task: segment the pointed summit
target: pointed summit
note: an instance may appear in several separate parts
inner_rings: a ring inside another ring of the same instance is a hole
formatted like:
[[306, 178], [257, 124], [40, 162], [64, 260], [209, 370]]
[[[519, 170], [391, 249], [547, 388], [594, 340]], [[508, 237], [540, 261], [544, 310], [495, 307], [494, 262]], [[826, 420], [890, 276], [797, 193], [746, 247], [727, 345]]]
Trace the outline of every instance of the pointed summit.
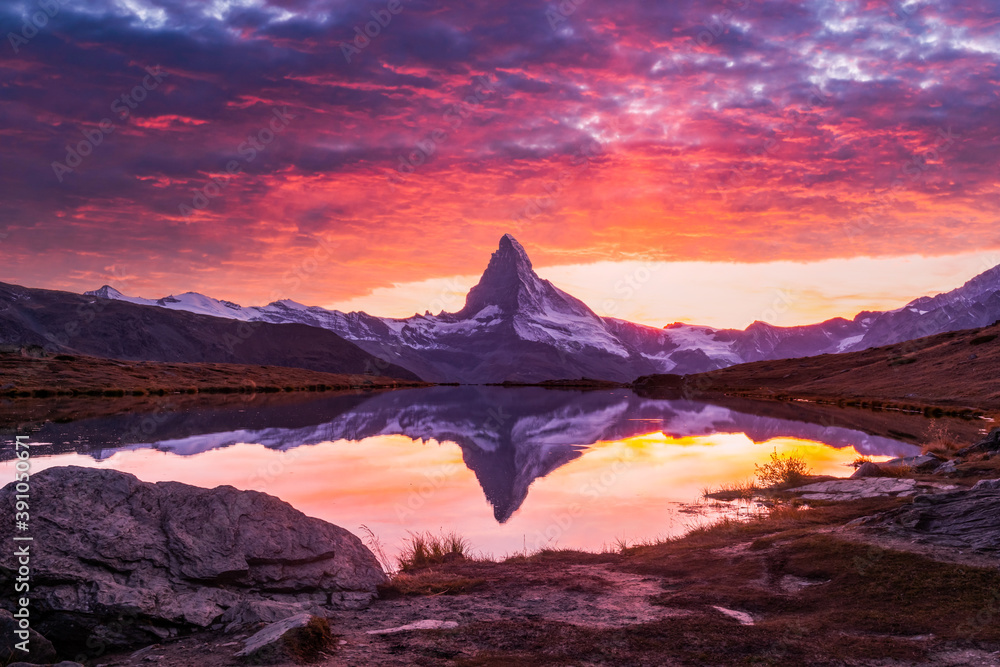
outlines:
[[511, 234], [506, 234], [500, 239], [498, 249], [492, 255], [489, 263], [478, 284], [472, 288], [467, 296], [466, 305], [458, 314], [466, 317], [474, 315], [488, 306], [497, 306], [501, 311], [508, 312], [516, 311], [524, 296], [539, 292], [541, 280], [533, 271], [531, 262], [526, 252], [519, 242]]
[[537, 280], [533, 270], [531, 261], [523, 247], [511, 234], [505, 234], [499, 241], [498, 250], [491, 255], [491, 260], [484, 274], [484, 279], [487, 274], [506, 273], [515, 273], [526, 277], [531, 276]]
[[92, 290], [84, 292], [85, 295], [96, 296], [107, 299], [121, 299], [124, 295], [114, 288], [108, 285], [105, 285], [96, 290]]

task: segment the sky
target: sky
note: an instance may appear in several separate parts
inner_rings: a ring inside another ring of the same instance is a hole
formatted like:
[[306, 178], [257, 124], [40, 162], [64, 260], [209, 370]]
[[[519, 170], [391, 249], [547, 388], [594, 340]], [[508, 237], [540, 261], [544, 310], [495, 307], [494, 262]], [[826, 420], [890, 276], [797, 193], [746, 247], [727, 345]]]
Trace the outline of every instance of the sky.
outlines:
[[279, 298], [395, 316], [457, 308], [505, 232], [519, 238], [540, 274], [584, 300], [599, 313], [660, 326], [678, 320], [742, 327], [757, 318], [792, 325], [900, 305], [919, 295], [947, 290], [1000, 261], [1000, 5], [993, 0], [644, 2], [587, 0], [486, 2], [263, 0], [8, 0], [0, 5], [0, 281], [78, 292], [109, 283], [126, 293], [150, 298], [193, 290], [251, 306]]

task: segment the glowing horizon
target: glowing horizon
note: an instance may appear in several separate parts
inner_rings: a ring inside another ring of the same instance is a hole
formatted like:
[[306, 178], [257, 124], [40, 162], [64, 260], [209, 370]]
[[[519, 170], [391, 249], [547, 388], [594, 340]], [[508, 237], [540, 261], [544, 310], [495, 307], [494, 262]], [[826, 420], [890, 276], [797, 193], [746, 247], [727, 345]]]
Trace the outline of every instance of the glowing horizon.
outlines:
[[[342, 47], [371, 16], [365, 5], [261, 1], [251, 10], [239, 3], [80, 0], [64, 5], [29, 37], [6, 40], [1, 138], [6, 169], [0, 171], [2, 282], [80, 292], [120, 280], [126, 293], [148, 295], [195, 291], [243, 304], [267, 302], [273, 292], [306, 304], [360, 303], [376, 315], [409, 314], [434, 299], [420, 284], [478, 275], [503, 232], [515, 234], [543, 274], [605, 313], [606, 289], [583, 276], [589, 269], [616, 283], [614, 263], [682, 264], [705, 276], [688, 300], [646, 297], [612, 314], [658, 326], [677, 319], [740, 327], [765, 312], [775, 290], [801, 284], [806, 288], [786, 321], [798, 323], [898, 305], [927, 292], [956, 287], [973, 273], [957, 264], [943, 277], [936, 274], [951, 258], [1000, 251], [998, 156], [1000, 105], [1000, 6], [986, 0], [907, 3], [905, 10], [863, 1], [694, 3], [588, 2], [555, 19], [546, 6], [531, 2], [410, 4], [358, 54]], [[837, 291], [819, 281], [824, 262], [859, 261], [876, 258], [865, 275], [872, 294]], [[29, 2], [0, 5], [4, 34], [16, 35], [38, 9]], [[713, 284], [713, 269], [735, 277], [731, 296]], [[938, 281], [910, 267], [919, 254]], [[782, 276], [743, 266], [783, 267]]]

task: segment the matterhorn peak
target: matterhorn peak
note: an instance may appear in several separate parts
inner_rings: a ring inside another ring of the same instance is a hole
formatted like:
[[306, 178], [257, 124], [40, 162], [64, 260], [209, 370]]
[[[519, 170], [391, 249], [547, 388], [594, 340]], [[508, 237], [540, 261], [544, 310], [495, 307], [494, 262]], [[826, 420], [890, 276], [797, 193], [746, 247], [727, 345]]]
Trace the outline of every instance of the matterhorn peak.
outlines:
[[498, 250], [492, 254], [490, 265], [487, 270], [495, 264], [502, 265], [506, 268], [515, 270], [522, 269], [532, 272], [532, 265], [530, 259], [523, 247], [511, 234], [507, 233], [500, 239]]
[[533, 270], [531, 262], [526, 252], [519, 242], [510, 234], [505, 234], [499, 241], [498, 248], [492, 255], [490, 261], [479, 282], [468, 294], [465, 307], [458, 313], [463, 316], [471, 316], [489, 306], [497, 306], [502, 310], [508, 312], [517, 310], [524, 292], [536, 292], [540, 280]]

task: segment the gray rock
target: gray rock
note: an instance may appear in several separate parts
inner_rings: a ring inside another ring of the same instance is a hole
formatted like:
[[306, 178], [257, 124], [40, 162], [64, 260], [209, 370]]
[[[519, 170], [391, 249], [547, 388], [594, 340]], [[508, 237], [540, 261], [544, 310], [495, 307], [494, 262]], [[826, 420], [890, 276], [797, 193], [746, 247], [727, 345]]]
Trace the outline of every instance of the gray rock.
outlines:
[[41, 664], [37, 663], [19, 662], [11, 663], [6, 667], [85, 667], [80, 663], [69, 661], [62, 661], [54, 664], [47, 662]]
[[891, 534], [924, 543], [996, 554], [1000, 552], [1000, 493], [997, 493], [998, 480], [986, 480], [978, 483], [973, 489], [919, 496], [912, 504], [880, 515], [866, 525], [875, 526]]
[[919, 472], [931, 471], [937, 468], [943, 462], [942, 458], [933, 454], [926, 454], [917, 456], [897, 458], [881, 463], [881, 466], [887, 468], [908, 467]]
[[994, 428], [985, 439], [969, 447], [967, 447], [956, 452], [956, 457], [965, 457], [974, 454], [1000, 452], [1000, 428]]
[[992, 479], [988, 480], [979, 480], [973, 487], [972, 491], [1000, 491], [1000, 479]]
[[957, 471], [957, 462], [954, 460], [949, 460], [944, 463], [934, 470], [933, 475], [946, 475], [951, 474]]
[[788, 490], [792, 493], [799, 494], [803, 500], [820, 500], [847, 501], [865, 498], [888, 496], [896, 497], [917, 495], [921, 493], [951, 490], [957, 487], [940, 483], [922, 482], [906, 478], [862, 478], [860, 479], [841, 479], [815, 483]]
[[301, 604], [268, 600], [256, 600], [246, 599], [231, 607], [220, 617], [219, 622], [225, 624], [225, 631], [229, 633], [246, 626], [262, 623], [273, 623], [280, 620], [305, 613], [322, 614], [322, 610], [315, 606]]
[[396, 633], [412, 631], [437, 630], [453, 629], [458, 627], [458, 623], [454, 621], [445, 621], [430, 619], [426, 619], [400, 626], [383, 629], [369, 630], [365, 634], [373, 635], [396, 634]]
[[884, 474], [881, 468], [876, 464], [872, 462], [865, 462], [851, 475], [850, 479], [856, 479], [876, 477], [882, 477]]
[[[247, 600], [298, 601], [299, 596], [322, 605], [341, 607], [345, 594], [371, 599], [385, 576], [373, 554], [351, 533], [327, 522], [306, 516], [278, 498], [254, 491], [243, 491], [227, 486], [207, 490], [175, 482], [146, 483], [127, 473], [87, 468], [63, 467], [46, 469], [32, 476], [34, 581], [31, 600], [39, 619], [38, 630], [75, 648], [89, 640], [113, 646], [155, 642], [189, 628], [204, 628], [216, 622], [226, 611]], [[0, 599], [11, 594], [16, 563], [11, 548], [0, 551]], [[0, 512], [13, 506], [14, 484], [0, 489]]]
[[321, 651], [331, 643], [329, 624], [326, 618], [303, 614], [298, 614], [271, 624], [245, 640], [242, 648], [235, 656], [253, 664], [270, 664], [289, 661], [304, 663], [315, 660]]
[[[21, 631], [18, 619], [15, 619], [12, 613], [4, 609], [0, 609], [0, 663], [13, 658], [22, 660], [28, 663], [50, 663], [55, 660], [57, 656], [56, 651], [51, 642], [32, 628], [27, 629], [28, 652], [21, 651], [16, 645], [24, 641], [24, 637], [17, 635], [14, 631]], [[30, 619], [34, 622], [34, 611]]]

